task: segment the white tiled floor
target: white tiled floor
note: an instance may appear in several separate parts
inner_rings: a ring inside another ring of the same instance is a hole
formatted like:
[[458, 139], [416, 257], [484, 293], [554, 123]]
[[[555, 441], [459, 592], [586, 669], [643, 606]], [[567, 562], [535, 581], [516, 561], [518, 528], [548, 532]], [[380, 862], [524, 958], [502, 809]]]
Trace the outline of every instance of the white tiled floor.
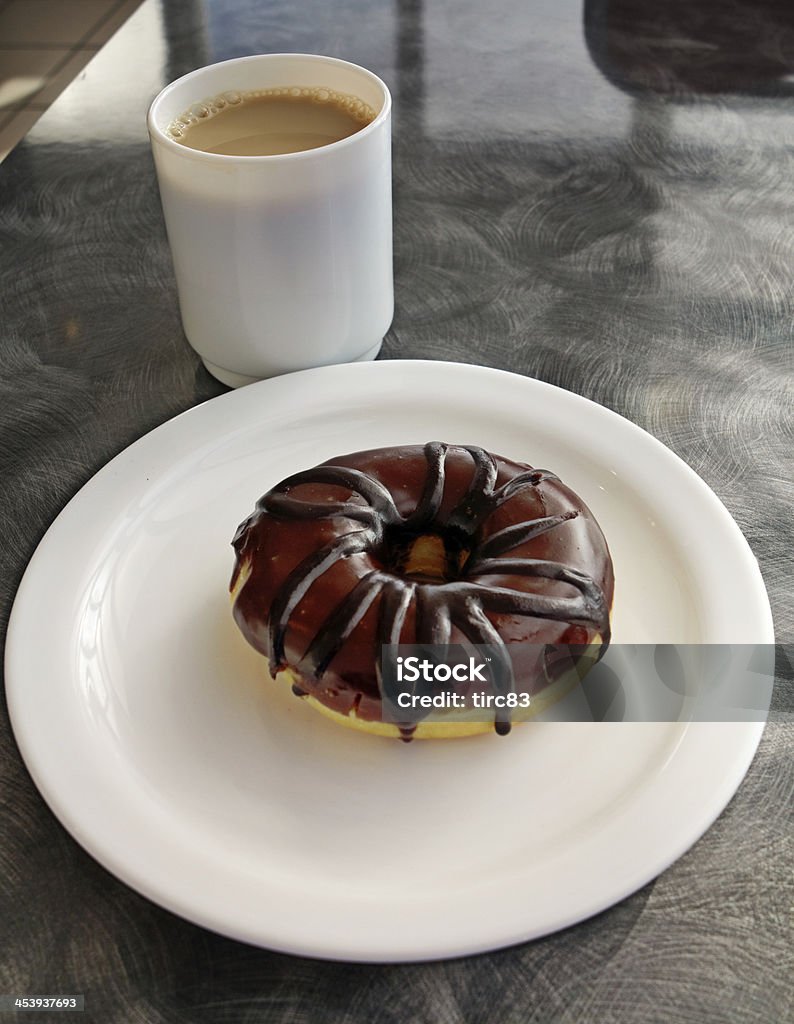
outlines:
[[142, 0], [0, 0], [0, 161], [4, 158], [54, 100], [139, 5]]

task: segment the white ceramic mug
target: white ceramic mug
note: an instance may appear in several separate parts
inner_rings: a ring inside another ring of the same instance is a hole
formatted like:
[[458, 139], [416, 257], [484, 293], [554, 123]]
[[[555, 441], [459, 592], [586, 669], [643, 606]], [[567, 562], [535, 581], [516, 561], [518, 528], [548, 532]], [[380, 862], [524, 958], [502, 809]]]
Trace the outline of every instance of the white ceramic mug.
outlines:
[[[391, 97], [385, 84], [367, 69], [334, 58], [300, 54], [266, 54], [230, 60], [191, 72], [166, 87], [155, 99], [148, 113], [148, 124], [177, 283], [184, 334], [211, 373], [222, 382], [235, 387], [286, 372], [321, 365], [375, 358], [393, 317], [391, 177]], [[229, 90], [245, 91], [281, 86], [325, 87], [360, 98], [377, 112], [374, 121], [346, 139], [312, 150], [273, 156], [233, 156], [202, 152], [182, 145], [167, 134], [169, 124], [193, 104]]]

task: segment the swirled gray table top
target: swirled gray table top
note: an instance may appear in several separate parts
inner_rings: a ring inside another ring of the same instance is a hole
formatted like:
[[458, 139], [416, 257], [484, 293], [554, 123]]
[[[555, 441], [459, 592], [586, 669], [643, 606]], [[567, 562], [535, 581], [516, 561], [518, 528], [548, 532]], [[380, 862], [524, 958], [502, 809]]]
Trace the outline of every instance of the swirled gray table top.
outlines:
[[[165, 82], [207, 62], [264, 51], [328, 52], [370, 67], [387, 81], [395, 96], [394, 144], [396, 316], [381, 357], [446, 359], [499, 367], [554, 383], [604, 404], [650, 431], [692, 466], [728, 506], [759, 560], [782, 644], [794, 637], [792, 532], [794, 497], [794, 16], [785, 0], [651, 4], [642, 0], [494, 0], [339, 0], [147, 0], [1, 167], [2, 315], [0, 322], [0, 595], [4, 630], [17, 585], [38, 541], [67, 500], [113, 455], [167, 418], [226, 390], [206, 373], [184, 340], [144, 122], [146, 106]], [[41, 798], [20, 759], [3, 709], [0, 731], [3, 830], [0, 842], [0, 993], [84, 992], [87, 1018], [100, 1022], [512, 1022], [781, 1022], [792, 1019], [792, 724], [783, 717], [769, 726], [738, 794], [703, 839], [654, 882], [594, 919], [526, 945], [457, 961], [384, 966], [321, 962], [269, 952], [214, 935], [155, 906], [107, 873], [63, 830]]]

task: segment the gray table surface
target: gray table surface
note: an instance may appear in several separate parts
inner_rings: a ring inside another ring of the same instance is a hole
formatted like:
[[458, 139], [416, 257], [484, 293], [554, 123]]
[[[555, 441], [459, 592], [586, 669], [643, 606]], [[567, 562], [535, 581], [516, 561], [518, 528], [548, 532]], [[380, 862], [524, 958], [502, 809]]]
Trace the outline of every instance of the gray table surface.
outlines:
[[[0, 283], [0, 596], [3, 631], [24, 566], [52, 520], [78, 488], [126, 445], [173, 415], [226, 390], [205, 372], [183, 338], [144, 120], [147, 105], [163, 83], [201, 64], [248, 53], [285, 50], [332, 53], [372, 68], [390, 84], [395, 98], [394, 144], [396, 316], [381, 357], [446, 359], [495, 366], [554, 383], [610, 407], [651, 432], [688, 462], [726, 503], [761, 563], [780, 644], [794, 638], [792, 511], [794, 504], [794, 17], [786, 0], [682, 3], [551, 0], [393, 0], [147, 0], [0, 167]], [[0, 993], [85, 992], [88, 1019], [99, 1022], [575, 1022], [785, 1022], [792, 1012], [792, 723], [784, 715], [768, 726], [744, 784], [712, 829], [661, 877], [600, 916], [545, 939], [478, 957], [430, 964], [371, 966], [313, 961], [257, 949], [216, 936], [153, 905], [107, 873], [60, 826], [35, 789], [16, 749], [4, 708], [0, 720]]]

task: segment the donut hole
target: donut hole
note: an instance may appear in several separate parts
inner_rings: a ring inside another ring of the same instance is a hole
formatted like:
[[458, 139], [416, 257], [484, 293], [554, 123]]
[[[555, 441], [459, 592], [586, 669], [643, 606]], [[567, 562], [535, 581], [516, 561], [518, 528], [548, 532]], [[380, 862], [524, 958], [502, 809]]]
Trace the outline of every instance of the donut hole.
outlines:
[[385, 570], [401, 578], [436, 583], [451, 582], [463, 578], [466, 563], [471, 553], [471, 540], [460, 531], [448, 530], [441, 532], [425, 529], [417, 530], [401, 525], [386, 528], [378, 555]]

